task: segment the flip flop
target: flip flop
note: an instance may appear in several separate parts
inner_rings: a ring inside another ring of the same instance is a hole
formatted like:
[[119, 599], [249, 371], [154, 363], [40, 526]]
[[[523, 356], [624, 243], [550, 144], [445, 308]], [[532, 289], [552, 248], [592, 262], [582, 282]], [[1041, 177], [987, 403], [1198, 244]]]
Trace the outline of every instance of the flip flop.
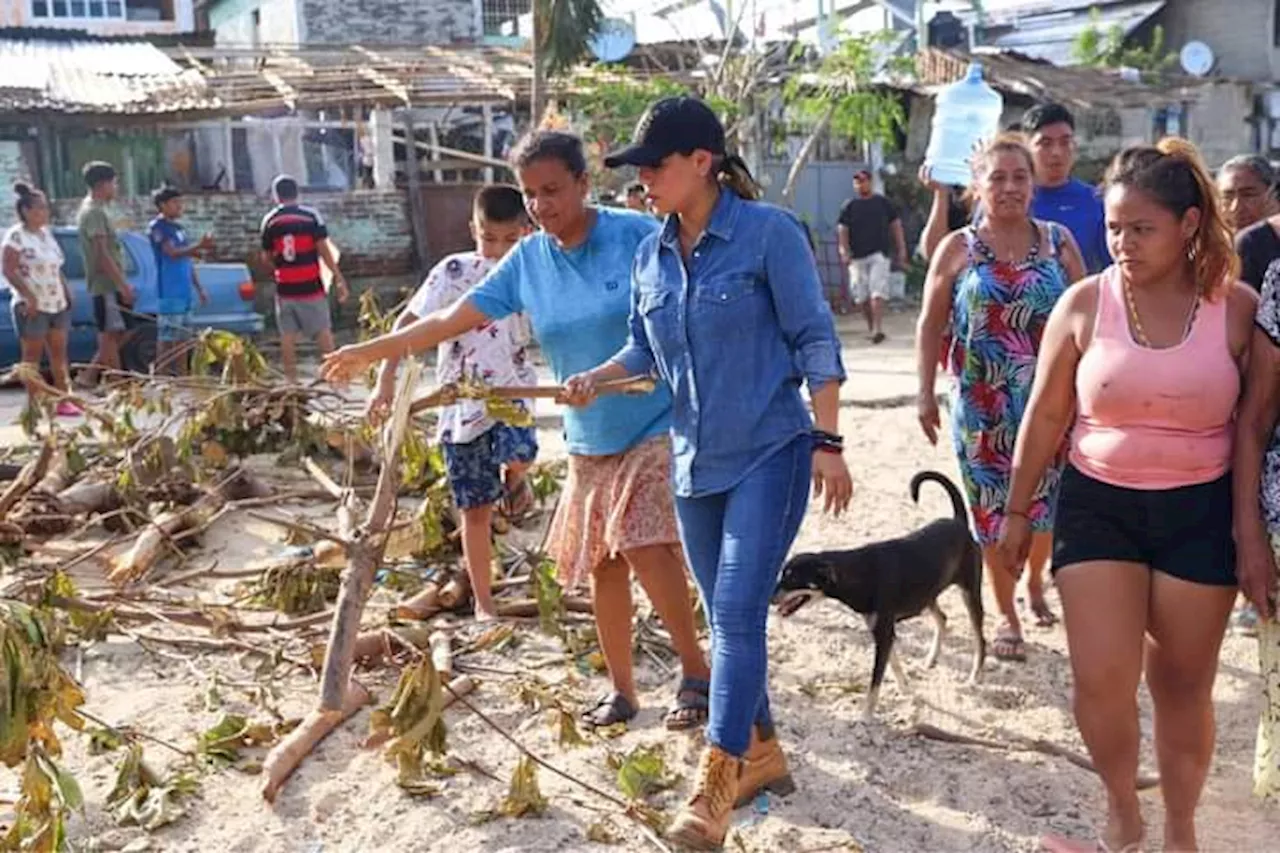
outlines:
[[1025, 641], [1022, 636], [1013, 631], [1006, 625], [998, 630], [992, 646], [992, 651], [995, 658], [999, 660], [1022, 663], [1026, 661]]
[[581, 717], [582, 723], [590, 728], [601, 728], [628, 722], [636, 717], [638, 711], [622, 693], [614, 692], [602, 696], [594, 706], [582, 713]]
[[684, 731], [693, 729], [704, 724], [709, 716], [709, 698], [710, 682], [704, 678], [684, 677], [678, 686], [675, 705], [666, 713], [665, 724], [668, 731]]
[[536, 500], [530, 484], [527, 477], [522, 477], [513, 487], [507, 488], [499, 502], [498, 509], [512, 524], [517, 524], [525, 519], [530, 515]]

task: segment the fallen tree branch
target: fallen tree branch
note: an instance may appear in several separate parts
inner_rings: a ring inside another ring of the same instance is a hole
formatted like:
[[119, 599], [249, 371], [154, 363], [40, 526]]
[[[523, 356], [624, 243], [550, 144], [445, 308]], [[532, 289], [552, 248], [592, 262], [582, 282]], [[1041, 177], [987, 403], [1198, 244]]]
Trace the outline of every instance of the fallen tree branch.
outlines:
[[[386, 533], [394, 517], [398, 491], [400, 450], [408, 428], [412, 389], [416, 386], [422, 366], [412, 360], [399, 379], [391, 417], [386, 429], [381, 466], [375, 492], [363, 524], [356, 526], [357, 499], [353, 491], [338, 489], [340, 504], [338, 511], [340, 536], [346, 541], [347, 563], [334, 613], [322, 673], [319, 707], [311, 711], [296, 730], [270, 752], [264, 764], [263, 798], [271, 804], [286, 781], [316, 744], [369, 700], [368, 692], [351, 677], [362, 613], [386, 544]], [[307, 469], [331, 493], [338, 486], [313, 463]]]
[[90, 613], [99, 613], [110, 611], [118, 621], [149, 623], [164, 622], [206, 629], [218, 634], [288, 632], [322, 624], [333, 617], [333, 611], [325, 611], [291, 619], [282, 620], [275, 618], [268, 622], [244, 622], [237, 619], [238, 613], [228, 608], [209, 608], [222, 614], [225, 618], [218, 618], [197, 610], [154, 610], [106, 601], [90, 601], [80, 598], [70, 598], [50, 594], [46, 599], [51, 606], [64, 609]]
[[[535, 617], [539, 615], [538, 601], [530, 599], [507, 602], [495, 602], [495, 609], [498, 616], [506, 618], [520, 618]], [[573, 597], [563, 599], [562, 604], [566, 612], [592, 614], [593, 610], [590, 600], [586, 598]]]
[[190, 529], [206, 527], [228, 501], [263, 496], [267, 488], [241, 468], [235, 468], [212, 489], [192, 505], [177, 511], [162, 513], [141, 532], [130, 549], [112, 560], [112, 567], [108, 574], [108, 581], [119, 586], [138, 579], [145, 575], [159, 559], [166, 544], [177, 550], [174, 537]]
[[10, 509], [41, 481], [45, 474], [53, 457], [55, 449], [53, 443], [48, 441], [43, 444], [37, 457], [26, 464], [18, 475], [0, 495], [0, 521], [6, 517]]
[[339, 725], [372, 701], [372, 695], [358, 682], [352, 680], [343, 693], [343, 702], [339, 709], [316, 708], [309, 712], [299, 725], [276, 745], [265, 758], [262, 769], [263, 781], [261, 791], [263, 798], [269, 803], [273, 803], [285, 782], [308, 754]]
[[[1064, 759], [1081, 768], [1097, 774], [1097, 769], [1090, 759], [1072, 750], [1046, 740], [1014, 736], [1009, 742], [972, 736], [949, 731], [926, 723], [916, 723], [912, 728], [912, 733], [936, 741], [954, 744], [976, 746], [1004, 751], [1030, 751]], [[1158, 777], [1139, 775], [1136, 782], [1136, 788], [1140, 791], [1156, 787], [1161, 783]]]
[[355, 496], [347, 492], [339, 509], [340, 532], [348, 542], [347, 552], [348, 562], [335, 608], [335, 615], [322, 677], [320, 708], [332, 711], [343, 707], [342, 694], [349, 680], [354, 658], [354, 645], [359, 629], [361, 615], [385, 546], [385, 533], [394, 517], [399, 480], [399, 455], [409, 425], [409, 404], [421, 370], [421, 365], [415, 361], [401, 374], [390, 420], [385, 432], [386, 440], [378, 483], [364, 523], [359, 529], [354, 529], [353, 520], [355, 505]]

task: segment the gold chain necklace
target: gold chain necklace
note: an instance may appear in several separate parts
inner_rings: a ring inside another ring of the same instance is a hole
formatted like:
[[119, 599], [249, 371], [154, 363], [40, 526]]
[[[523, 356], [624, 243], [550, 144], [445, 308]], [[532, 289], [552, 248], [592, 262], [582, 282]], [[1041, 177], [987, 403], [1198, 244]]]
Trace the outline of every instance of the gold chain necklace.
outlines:
[[[1122, 279], [1122, 285], [1129, 313], [1133, 326], [1134, 335], [1139, 344], [1147, 348], [1153, 348], [1142, 324], [1131, 287], [1128, 282]], [[1197, 314], [1200, 301], [1198, 292], [1193, 300], [1181, 340], [1185, 340], [1189, 336]]]

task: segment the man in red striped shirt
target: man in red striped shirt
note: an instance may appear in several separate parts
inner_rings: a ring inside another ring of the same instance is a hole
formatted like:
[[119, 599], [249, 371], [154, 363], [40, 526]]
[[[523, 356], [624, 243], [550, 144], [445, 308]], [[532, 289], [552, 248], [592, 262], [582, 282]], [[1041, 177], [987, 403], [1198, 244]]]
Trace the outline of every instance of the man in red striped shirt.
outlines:
[[339, 302], [345, 302], [349, 294], [348, 286], [338, 267], [323, 219], [317, 210], [298, 203], [299, 189], [295, 179], [281, 174], [273, 182], [272, 189], [277, 206], [265, 216], [261, 226], [262, 249], [270, 258], [274, 268], [277, 323], [281, 336], [282, 366], [288, 380], [296, 383], [296, 345], [300, 334], [314, 340], [324, 355], [331, 352], [334, 346], [327, 295], [321, 276], [321, 262], [331, 271]]

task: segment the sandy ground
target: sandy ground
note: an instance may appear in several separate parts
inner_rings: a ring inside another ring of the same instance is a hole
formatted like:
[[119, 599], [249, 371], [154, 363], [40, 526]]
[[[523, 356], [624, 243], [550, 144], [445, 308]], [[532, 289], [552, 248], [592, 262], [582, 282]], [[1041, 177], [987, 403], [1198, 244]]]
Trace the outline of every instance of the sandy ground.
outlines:
[[[979, 686], [968, 686], [969, 636], [958, 594], [949, 591], [941, 600], [953, 626], [937, 668], [927, 672], [920, 665], [932, 628], [927, 618], [903, 626], [901, 646], [916, 691], [913, 699], [888, 680], [875, 722], [861, 721], [861, 706], [871, 664], [871, 642], [861, 621], [834, 602], [813, 604], [788, 620], [770, 617], [771, 693], [800, 793], [738, 811], [730, 850], [812, 853], [822, 850], [911, 851], [1033, 851], [1046, 831], [1089, 836], [1099, 816], [1099, 787], [1093, 775], [1057, 758], [927, 741], [908, 731], [916, 720], [990, 739], [1034, 736], [1082, 751], [1069, 710], [1070, 677], [1062, 630], [1028, 630], [1029, 662], [1022, 666], [989, 660]], [[150, 850], [324, 853], [364, 851], [580, 851], [612, 849], [586, 841], [587, 827], [602, 820], [612, 826], [621, 850], [655, 850], [604, 801], [544, 771], [539, 780], [551, 807], [541, 819], [473, 820], [501, 799], [518, 754], [471, 714], [457, 707], [447, 713], [450, 755], [472, 761], [496, 778], [468, 771], [447, 780], [435, 799], [412, 799], [394, 785], [394, 768], [358, 743], [368, 729], [368, 711], [362, 712], [318, 748], [270, 809], [259, 798], [256, 778], [229, 769], [206, 776], [186, 818], [150, 836]], [[929, 447], [916, 428], [909, 316], [896, 315], [888, 342], [874, 349], [843, 319], [849, 374], [841, 417], [857, 488], [851, 515], [833, 520], [811, 508], [796, 548], [844, 547], [896, 535], [949, 511], [945, 497], [931, 486], [917, 508], [906, 493], [909, 476], [924, 467], [956, 474], [949, 449]], [[644, 710], [625, 736], [572, 749], [559, 747], [549, 713], [532, 713], [517, 697], [515, 673], [534, 674], [585, 701], [607, 688], [603, 677], [582, 677], [557, 661], [558, 644], [523, 626], [515, 650], [479, 658], [485, 666], [511, 674], [487, 674], [473, 700], [494, 720], [551, 763], [607, 791], [618, 790], [605, 758], [638, 745], [660, 745], [680, 783], [651, 802], [669, 810], [685, 795], [700, 746], [697, 736], [667, 734], [660, 724], [675, 678], [648, 658], [638, 662]], [[150, 655], [115, 638], [85, 653], [82, 672], [92, 713], [186, 746], [224, 710], [260, 713], [230, 682], [252, 680], [238, 660], [224, 656], [196, 657], [189, 664]], [[1226, 640], [1215, 696], [1219, 723], [1218, 747], [1201, 814], [1202, 844], [1207, 851], [1277, 850], [1280, 810], [1255, 804], [1248, 793], [1258, 702], [1254, 640], [1233, 636]], [[84, 785], [89, 805], [72, 826], [72, 838], [89, 850], [146, 849], [139, 830], [115, 828], [101, 806], [112, 781], [112, 756], [88, 757], [81, 738], [67, 737], [67, 762]], [[239, 566], [279, 551], [279, 530], [243, 521], [213, 529], [206, 540], [224, 568]], [[301, 715], [314, 701], [316, 682], [301, 675], [275, 683], [285, 715]], [[1152, 770], [1150, 704], [1143, 696], [1144, 769]], [[392, 671], [367, 674], [366, 682], [385, 699], [395, 682]], [[1160, 828], [1160, 799], [1154, 792], [1143, 795], [1151, 827]], [[546, 456], [562, 453], [556, 429], [542, 429]], [[222, 707], [211, 708], [206, 696], [216, 672]], [[380, 594], [369, 606], [370, 620], [378, 619], [390, 599]], [[148, 759], [164, 767], [174, 756], [148, 745]], [[988, 594], [987, 638], [994, 632], [994, 606]]]

